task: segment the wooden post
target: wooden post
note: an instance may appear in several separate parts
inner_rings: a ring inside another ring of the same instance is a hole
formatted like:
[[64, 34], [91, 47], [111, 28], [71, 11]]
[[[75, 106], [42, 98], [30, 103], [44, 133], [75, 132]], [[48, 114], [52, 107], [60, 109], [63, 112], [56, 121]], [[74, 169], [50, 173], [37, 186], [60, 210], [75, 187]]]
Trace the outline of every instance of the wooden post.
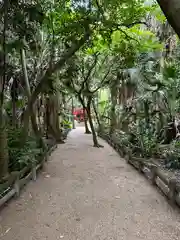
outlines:
[[118, 151], [120, 156], [123, 157], [123, 154], [121, 148], [119, 146]]
[[47, 162], [49, 159], [49, 154], [48, 150], [45, 154], [45, 161]]
[[36, 181], [37, 177], [36, 170], [36, 166], [34, 162], [32, 164], [32, 180], [35, 181]]
[[171, 203], [175, 203], [177, 193], [176, 190], [176, 182], [177, 184], [176, 179], [172, 179], [169, 181], [168, 188], [169, 186], [168, 198], [170, 199]]
[[130, 157], [128, 153], [127, 153], [124, 158], [125, 158], [126, 162], [129, 163], [130, 161]]
[[115, 150], [118, 151], [118, 144], [116, 142], [114, 145]]
[[156, 185], [157, 169], [157, 166], [156, 165], [152, 165], [151, 168], [151, 172], [152, 176], [151, 181], [152, 185]]
[[138, 165], [138, 169], [139, 173], [142, 173], [143, 172], [143, 168], [144, 166], [143, 162], [139, 161]]
[[19, 176], [17, 176], [17, 177], [14, 184], [15, 194], [16, 197], [19, 197], [20, 193], [20, 187], [19, 180]]

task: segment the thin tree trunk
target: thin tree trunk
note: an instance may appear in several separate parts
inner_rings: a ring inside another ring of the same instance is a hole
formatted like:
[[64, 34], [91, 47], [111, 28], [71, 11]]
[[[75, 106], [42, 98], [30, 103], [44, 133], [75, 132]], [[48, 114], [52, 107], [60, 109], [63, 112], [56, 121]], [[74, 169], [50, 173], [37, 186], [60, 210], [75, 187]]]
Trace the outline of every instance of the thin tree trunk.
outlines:
[[98, 114], [94, 100], [93, 99], [92, 103], [95, 114], [96, 118], [99, 128], [100, 131], [101, 129], [101, 124]]
[[17, 90], [18, 88], [17, 80], [15, 79], [14, 79], [11, 87], [11, 91], [9, 92], [11, 92], [12, 108], [12, 125], [15, 129], [17, 125], [16, 109], [16, 103], [18, 100]]
[[16, 119], [17, 121], [16, 116], [16, 103], [15, 99], [12, 99], [12, 126], [15, 127], [16, 127], [17, 122]]
[[[31, 98], [31, 91], [29, 83], [27, 71], [26, 64], [26, 58], [24, 49], [22, 48], [20, 52], [21, 58], [22, 70], [24, 75], [24, 79], [26, 88], [26, 93], [29, 101]], [[46, 145], [43, 140], [37, 124], [36, 117], [34, 110], [34, 105], [31, 109], [31, 121], [33, 130], [37, 138], [37, 140], [38, 144], [45, 149], [46, 149]], [[23, 137], [23, 142], [25, 142], [24, 140], [25, 134]], [[26, 131], [25, 133], [27, 133]], [[29, 124], [28, 125], [29, 127]]]
[[9, 1], [7, 0], [8, 1], [4, 1], [3, 7], [4, 13], [4, 17], [3, 36], [3, 54], [4, 55], [0, 56], [0, 180], [2, 177], [6, 177], [8, 174], [9, 153], [8, 150], [7, 134], [6, 127], [6, 121], [4, 112], [4, 95], [5, 85], [7, 77], [7, 67], [6, 58], [7, 54], [6, 43], [6, 33], [8, 26], [8, 13]]
[[66, 97], [64, 93], [63, 92], [62, 97], [63, 109], [67, 110], [67, 106]]
[[114, 83], [113, 81], [110, 91], [111, 89], [111, 107], [110, 120], [111, 118], [110, 125], [110, 134], [111, 134], [115, 131], [117, 124], [117, 118], [115, 110], [116, 109], [117, 101], [117, 96], [118, 92], [117, 85], [117, 79]]
[[84, 123], [85, 125], [85, 134], [91, 134], [91, 131], [89, 130], [88, 123], [87, 112], [85, 107], [83, 107]]
[[84, 44], [89, 38], [89, 32], [85, 34], [79, 41], [72, 45], [73, 46], [66, 51], [65, 51], [60, 60], [52, 67], [50, 66], [45, 73], [38, 81], [39, 82], [31, 96], [31, 98], [29, 99], [27, 107], [24, 113], [24, 129], [23, 129], [25, 136], [27, 132], [27, 127], [29, 120], [29, 116], [30, 116], [35, 102], [39, 94], [44, 91], [44, 86], [45, 86], [49, 79], [52, 75], [54, 73], [61, 69], [69, 58], [70, 58], [78, 51], [80, 47], [84, 45]]
[[46, 97], [45, 104], [45, 126], [46, 138], [48, 139], [49, 136], [48, 136], [50, 124], [50, 102], [49, 97]]
[[89, 130], [88, 123], [88, 118], [87, 114], [88, 116], [86, 107], [85, 103], [84, 98], [83, 98], [79, 95], [78, 94], [78, 98], [81, 104], [82, 104], [84, 116], [85, 130], [85, 134], [91, 134], [91, 131]]
[[72, 128], [75, 129], [75, 125], [74, 114], [74, 105], [73, 96], [72, 98], [72, 110], [71, 108], [72, 114]]
[[38, 125], [41, 132], [43, 133], [43, 131], [41, 121], [41, 105], [42, 107], [41, 103], [41, 99], [38, 99], [36, 106], [37, 115], [38, 121]]
[[91, 129], [93, 137], [94, 148], [95, 147], [99, 147], [97, 148], [102, 147], [104, 147], [98, 143], [98, 141], [96, 133], [93, 122], [91, 114], [91, 109], [92, 97], [89, 97], [87, 104], [87, 105], [86, 109], [89, 121], [89, 122]]
[[8, 164], [9, 160], [8, 145], [7, 139], [6, 122], [5, 117], [3, 112], [5, 111], [1, 105], [0, 112], [0, 179], [8, 175]]

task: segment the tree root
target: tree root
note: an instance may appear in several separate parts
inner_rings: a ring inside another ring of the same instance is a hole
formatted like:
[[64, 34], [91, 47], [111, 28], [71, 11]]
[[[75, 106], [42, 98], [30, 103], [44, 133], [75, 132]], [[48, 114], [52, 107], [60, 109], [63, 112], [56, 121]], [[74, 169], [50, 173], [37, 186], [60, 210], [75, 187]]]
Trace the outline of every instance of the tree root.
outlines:
[[85, 134], [91, 134], [91, 131], [86, 131]]
[[57, 143], [60, 144], [65, 144], [65, 141], [61, 140], [57, 140]]
[[99, 144], [94, 144], [94, 147], [99, 148], [104, 148], [104, 146]]

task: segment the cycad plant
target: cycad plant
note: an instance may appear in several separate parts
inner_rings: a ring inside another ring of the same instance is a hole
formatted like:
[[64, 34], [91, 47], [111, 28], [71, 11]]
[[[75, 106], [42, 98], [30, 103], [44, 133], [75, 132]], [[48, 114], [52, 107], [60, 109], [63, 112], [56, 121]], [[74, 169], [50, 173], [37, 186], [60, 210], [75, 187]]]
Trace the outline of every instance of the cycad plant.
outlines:
[[179, 89], [180, 80], [179, 77], [179, 63], [178, 59], [164, 61], [163, 68], [160, 64], [161, 60], [153, 59], [151, 55], [149, 59], [147, 54], [138, 60], [138, 65], [137, 69], [136, 74], [130, 81], [134, 81], [135, 85], [136, 92], [135, 97], [133, 100], [133, 105], [131, 113], [135, 114], [135, 121], [131, 130], [131, 136], [132, 132], [136, 140], [136, 148], [141, 149], [141, 155], [146, 156], [151, 156], [156, 152], [158, 152], [158, 148], [160, 143], [170, 143], [176, 136], [176, 131], [175, 120], [178, 121], [178, 113], [180, 104], [179, 97], [180, 96]]

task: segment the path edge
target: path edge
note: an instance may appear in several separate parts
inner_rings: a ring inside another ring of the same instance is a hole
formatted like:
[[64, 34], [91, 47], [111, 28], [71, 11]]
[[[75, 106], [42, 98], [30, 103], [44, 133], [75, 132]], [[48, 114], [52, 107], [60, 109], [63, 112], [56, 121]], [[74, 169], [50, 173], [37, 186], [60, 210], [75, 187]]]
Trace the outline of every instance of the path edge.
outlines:
[[52, 153], [53, 152], [54, 152], [58, 145], [56, 144], [53, 145], [53, 146], [49, 148], [47, 152], [46, 152], [41, 156], [41, 160], [39, 164], [36, 165], [32, 164], [29, 165], [24, 168], [20, 171], [14, 172], [12, 172], [6, 181], [2, 184], [0, 184], [0, 189], [5, 188], [4, 191], [4, 192], [8, 192], [1, 198], [0, 199], [0, 211], [12, 198], [16, 198], [20, 196], [21, 191], [30, 181], [34, 181], [35, 182], [37, 178], [37, 173], [38, 175], [39, 171], [43, 169], [45, 162], [47, 162]]
[[139, 174], [143, 174], [143, 175], [149, 182], [152, 185], [160, 190], [166, 198], [166, 199], [170, 205], [179, 207], [180, 209], [180, 183], [176, 177], [168, 177], [164, 170], [152, 161], [152, 162], [146, 159], [142, 158], [133, 157], [130, 151], [122, 148], [119, 144], [114, 141], [113, 140], [110, 136], [101, 132], [98, 132], [98, 137], [99, 137], [108, 143], [120, 156], [120, 157], [125, 159], [128, 164], [129, 164], [139, 172]]

